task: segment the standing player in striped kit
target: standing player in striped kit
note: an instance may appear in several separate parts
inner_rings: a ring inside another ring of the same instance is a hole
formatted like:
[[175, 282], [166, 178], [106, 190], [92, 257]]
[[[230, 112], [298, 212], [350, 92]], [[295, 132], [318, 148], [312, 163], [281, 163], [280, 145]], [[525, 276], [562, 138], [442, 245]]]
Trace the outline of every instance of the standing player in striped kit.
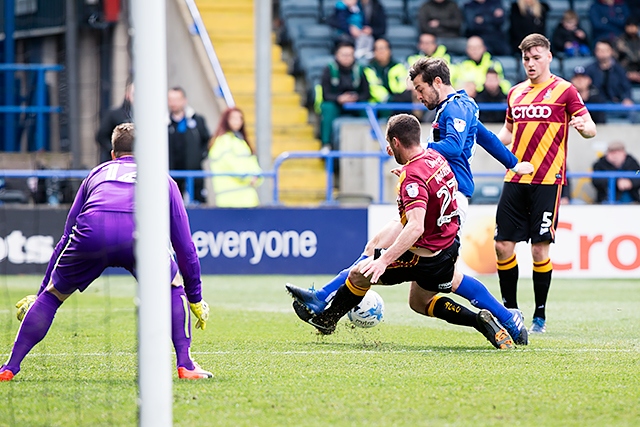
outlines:
[[510, 171], [506, 173], [503, 188], [496, 215], [495, 245], [500, 286], [504, 304], [508, 308], [517, 308], [517, 284], [519, 272], [515, 252], [515, 246], [517, 242], [530, 240], [533, 260], [533, 281], [536, 307], [531, 332], [542, 333], [546, 331], [546, 315], [545, 310], [552, 272], [552, 264], [549, 258], [549, 246], [554, 240], [558, 217], [558, 209], [562, 187], [566, 182], [566, 159], [568, 132], [569, 127], [574, 127], [585, 139], [596, 136], [596, 126], [576, 89], [571, 83], [551, 74], [550, 65], [552, 58], [549, 40], [541, 34], [531, 34], [523, 39], [519, 47], [522, 53], [522, 60], [528, 79], [512, 88], [509, 93], [506, 121], [498, 136], [505, 145], [513, 144], [512, 151], [520, 161], [527, 161], [533, 164], [536, 172], [531, 175], [517, 175]]

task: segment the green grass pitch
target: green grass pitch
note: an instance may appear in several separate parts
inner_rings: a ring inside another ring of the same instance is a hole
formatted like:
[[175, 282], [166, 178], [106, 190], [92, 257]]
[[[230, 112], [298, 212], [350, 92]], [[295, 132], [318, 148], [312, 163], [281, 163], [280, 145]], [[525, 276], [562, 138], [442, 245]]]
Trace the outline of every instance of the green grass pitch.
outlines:
[[[323, 284], [329, 276], [204, 276], [204, 297], [211, 304], [211, 316], [206, 331], [195, 330], [192, 354], [201, 365], [214, 373], [214, 379], [191, 382], [179, 381], [173, 370], [174, 426], [474, 426], [493, 425], [544, 426], [640, 426], [640, 282], [636, 280], [553, 280], [548, 309], [548, 332], [543, 336], [532, 336], [530, 345], [510, 351], [496, 351], [478, 332], [417, 315], [407, 307], [408, 286], [376, 288], [385, 301], [385, 321], [371, 330], [353, 329], [344, 319], [334, 335], [320, 338], [294, 315], [283, 285], [287, 280], [302, 286]], [[48, 335], [24, 361], [21, 373], [10, 383], [0, 383], [0, 426], [129, 426], [137, 424], [135, 283], [127, 276], [107, 276], [94, 283], [84, 294], [72, 296], [59, 311]], [[38, 288], [39, 276], [1, 276], [0, 281], [0, 357], [5, 360], [18, 327], [13, 303]], [[529, 325], [533, 307], [531, 280], [520, 281], [520, 301]], [[485, 278], [492, 293], [499, 295], [496, 278]]]

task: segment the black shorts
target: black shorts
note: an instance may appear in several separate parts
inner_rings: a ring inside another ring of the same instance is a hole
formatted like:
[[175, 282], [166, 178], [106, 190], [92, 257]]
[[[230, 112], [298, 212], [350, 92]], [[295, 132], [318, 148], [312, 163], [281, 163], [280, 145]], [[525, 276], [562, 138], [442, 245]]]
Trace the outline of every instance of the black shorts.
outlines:
[[524, 184], [505, 182], [503, 186], [503, 190], [498, 203], [496, 215], [496, 227], [494, 240], [498, 241], [525, 242], [537, 243], [547, 241], [554, 242], [558, 219], [558, 212], [562, 185]]
[[[419, 286], [427, 291], [449, 293], [451, 291], [453, 276], [459, 248], [459, 242], [457, 239], [447, 248], [442, 250], [438, 255], [431, 257], [421, 257], [409, 251], [405, 252], [401, 257], [389, 265], [384, 273], [380, 278], [379, 283], [385, 285], [392, 285], [407, 282], [415, 281]], [[376, 249], [374, 259], [377, 259], [381, 253], [381, 249]]]

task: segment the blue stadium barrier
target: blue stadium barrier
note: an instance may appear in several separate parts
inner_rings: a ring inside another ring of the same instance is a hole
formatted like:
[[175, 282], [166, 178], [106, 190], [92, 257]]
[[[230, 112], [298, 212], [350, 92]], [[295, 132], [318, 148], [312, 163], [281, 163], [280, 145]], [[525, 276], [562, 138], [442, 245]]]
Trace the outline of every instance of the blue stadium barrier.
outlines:
[[[338, 158], [363, 158], [372, 157], [380, 159], [378, 172], [380, 177], [379, 182], [378, 196], [376, 203], [380, 204], [384, 203], [384, 186], [382, 177], [385, 172], [383, 164], [392, 158], [382, 151], [378, 152], [302, 151], [298, 152], [285, 152], [278, 156], [274, 162], [274, 170], [260, 174], [216, 173], [205, 171], [170, 171], [170, 175], [175, 178], [185, 178], [187, 191], [189, 195], [189, 200], [194, 200], [194, 178], [206, 178], [216, 176], [236, 176], [240, 177], [253, 176], [258, 176], [274, 180], [272, 205], [279, 205], [279, 179], [278, 175], [279, 169], [286, 160], [300, 158], [323, 158], [328, 160]], [[83, 179], [89, 174], [90, 170], [0, 170], [0, 179], [9, 178], [32, 178]], [[606, 204], [617, 204], [615, 198], [616, 178], [640, 179], [640, 171], [620, 172], [568, 172], [567, 177], [571, 179], [576, 178], [608, 178], [609, 192], [609, 199]], [[325, 204], [332, 205], [337, 203], [333, 196], [333, 161], [326, 161], [327, 185]], [[504, 178], [504, 172], [474, 172], [474, 178]]]
[[0, 106], [0, 114], [4, 114], [5, 118], [4, 141], [4, 151], [18, 151], [18, 144], [19, 136], [15, 134], [15, 115], [23, 113], [28, 114], [36, 114], [35, 148], [37, 151], [45, 149], [45, 139], [47, 131], [45, 128], [45, 114], [60, 113], [63, 109], [59, 106], [46, 106], [46, 90], [45, 73], [51, 71], [59, 72], [63, 70], [63, 66], [55, 64], [48, 65], [42, 64], [0, 64], [0, 72], [7, 73], [7, 78], [12, 78], [15, 71], [36, 72], [35, 105], [26, 106], [20, 105], [4, 105]]

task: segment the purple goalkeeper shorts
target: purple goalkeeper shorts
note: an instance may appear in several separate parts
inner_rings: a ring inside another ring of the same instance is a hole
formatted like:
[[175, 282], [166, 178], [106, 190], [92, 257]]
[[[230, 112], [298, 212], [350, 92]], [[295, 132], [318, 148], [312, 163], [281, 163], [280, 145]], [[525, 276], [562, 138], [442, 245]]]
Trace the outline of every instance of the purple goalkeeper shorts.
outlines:
[[[56, 290], [63, 294], [71, 294], [76, 290], [83, 291], [109, 267], [123, 267], [135, 277], [134, 236], [135, 226], [133, 213], [113, 212], [87, 212], [78, 216], [77, 221], [69, 238], [57, 261], [52, 274], [52, 281]], [[171, 258], [171, 278], [175, 277], [178, 270], [177, 264]]]

